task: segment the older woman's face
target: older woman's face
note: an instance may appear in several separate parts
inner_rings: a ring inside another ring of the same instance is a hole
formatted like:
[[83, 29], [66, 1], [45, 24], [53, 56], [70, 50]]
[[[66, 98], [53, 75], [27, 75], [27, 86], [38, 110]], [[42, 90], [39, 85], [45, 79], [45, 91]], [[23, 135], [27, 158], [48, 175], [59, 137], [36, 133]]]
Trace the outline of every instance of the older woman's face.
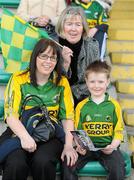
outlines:
[[37, 74], [44, 75], [49, 77], [51, 73], [54, 69], [57, 62], [57, 56], [55, 55], [53, 55], [53, 51], [52, 47], [48, 46], [48, 48], [43, 52], [38, 55], [36, 62], [36, 70]]
[[72, 16], [66, 19], [64, 25], [64, 27], [63, 27], [65, 39], [69, 42], [73, 44], [77, 43], [81, 39], [83, 32], [83, 27], [82, 20], [81, 16], [77, 15], [73, 15], [75, 16]]

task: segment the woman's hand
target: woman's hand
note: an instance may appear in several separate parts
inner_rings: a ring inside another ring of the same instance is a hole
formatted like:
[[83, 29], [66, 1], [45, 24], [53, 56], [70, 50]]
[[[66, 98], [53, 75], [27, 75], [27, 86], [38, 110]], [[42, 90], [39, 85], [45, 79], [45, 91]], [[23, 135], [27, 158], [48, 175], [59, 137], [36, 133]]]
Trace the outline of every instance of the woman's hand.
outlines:
[[89, 30], [88, 36], [90, 37], [93, 37], [96, 33], [98, 30], [97, 28], [92, 28], [90, 29]]
[[63, 65], [65, 70], [66, 70], [67, 73], [70, 66], [71, 60], [71, 56], [73, 56], [73, 51], [69, 48], [65, 46], [63, 46], [62, 52], [62, 56], [64, 60], [64, 61]]
[[67, 160], [67, 166], [73, 166], [76, 162], [78, 158], [78, 155], [75, 149], [71, 146], [66, 146], [65, 144], [61, 157], [62, 161], [64, 161], [65, 156]]
[[37, 146], [33, 138], [31, 137], [26, 129], [22, 123], [19, 119], [13, 116], [9, 116], [9, 118], [8, 116], [6, 120], [7, 120], [8, 127], [9, 126], [16, 136], [18, 136], [21, 142], [21, 144], [22, 148], [29, 152], [34, 152], [36, 150]]
[[37, 147], [36, 143], [33, 138], [29, 135], [24, 137], [23, 137], [19, 140], [21, 140], [21, 145], [23, 149], [29, 152], [34, 152], [35, 151]]

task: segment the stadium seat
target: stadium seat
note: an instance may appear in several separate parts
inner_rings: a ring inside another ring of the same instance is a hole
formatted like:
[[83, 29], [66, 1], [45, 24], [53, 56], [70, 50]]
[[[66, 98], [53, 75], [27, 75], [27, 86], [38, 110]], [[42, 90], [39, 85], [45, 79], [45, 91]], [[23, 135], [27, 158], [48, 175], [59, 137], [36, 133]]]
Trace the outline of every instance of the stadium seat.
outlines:
[[[1, 29], [0, 30], [0, 54], [1, 52]], [[1, 18], [0, 20], [0, 26], [1, 24]], [[1, 28], [1, 25], [0, 27]]]
[[4, 100], [0, 100], [0, 121], [4, 120], [3, 119], [4, 109]]
[[[88, 163], [78, 172], [78, 176], [81, 177], [104, 177], [108, 174], [106, 170], [103, 167], [98, 161], [92, 161]], [[131, 162], [130, 157], [127, 153], [122, 151], [123, 156], [125, 161], [125, 168], [126, 172], [125, 176], [127, 177], [131, 175]], [[58, 162], [57, 167], [57, 174], [60, 174], [60, 165]]]
[[[103, 167], [98, 161], [94, 161], [87, 163], [78, 173], [79, 176], [88, 176], [86, 177], [91, 176], [106, 176], [107, 174], [107, 172]], [[130, 157], [126, 152], [122, 152], [125, 162], [126, 177], [130, 176], [131, 172], [131, 162]]]
[[[78, 172], [79, 177], [80, 176], [97, 176], [95, 177], [102, 176], [106, 176], [107, 174], [107, 172], [98, 161], [93, 161], [88, 163]], [[126, 166], [125, 165], [126, 173], [126, 177], [130, 176], [131, 172], [131, 162], [130, 157], [126, 152], [122, 152], [125, 162]], [[9, 79], [11, 75], [11, 74], [4, 72], [6, 71], [0, 70], [0, 85], [6, 85], [9, 80]], [[2, 100], [0, 100], [0, 120], [4, 119], [3, 118], [4, 108], [4, 101]], [[60, 166], [61, 165], [57, 164], [57, 174], [60, 174]]]
[[[11, 75], [12, 74], [7, 73], [2, 69], [0, 69], [0, 86], [4, 86], [3, 85], [5, 86], [8, 82]], [[4, 100], [2, 99], [0, 99], [0, 121], [3, 120], [4, 108]]]
[[10, 76], [11, 78], [11, 73], [7, 73], [2, 69], [0, 69], [0, 85], [6, 85], [8, 83]]
[[20, 0], [0, 0], [0, 7], [6, 8], [10, 7], [17, 8], [20, 2]]

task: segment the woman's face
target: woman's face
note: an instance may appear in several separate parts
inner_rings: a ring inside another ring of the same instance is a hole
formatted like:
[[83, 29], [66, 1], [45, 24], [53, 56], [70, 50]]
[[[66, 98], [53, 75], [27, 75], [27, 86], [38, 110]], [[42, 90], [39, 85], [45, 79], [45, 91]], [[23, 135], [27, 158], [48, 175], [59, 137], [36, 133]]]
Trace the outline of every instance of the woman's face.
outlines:
[[43, 52], [38, 55], [36, 61], [36, 70], [37, 74], [44, 75], [49, 77], [51, 73], [54, 69], [57, 62], [57, 56], [55, 55], [53, 55], [53, 48], [49, 46], [48, 47], [44, 52]]
[[83, 27], [82, 20], [81, 16], [77, 15], [74, 15], [74, 16], [67, 18], [64, 23], [64, 27], [63, 27], [65, 39], [69, 42], [73, 44], [77, 43], [81, 39], [83, 32]]

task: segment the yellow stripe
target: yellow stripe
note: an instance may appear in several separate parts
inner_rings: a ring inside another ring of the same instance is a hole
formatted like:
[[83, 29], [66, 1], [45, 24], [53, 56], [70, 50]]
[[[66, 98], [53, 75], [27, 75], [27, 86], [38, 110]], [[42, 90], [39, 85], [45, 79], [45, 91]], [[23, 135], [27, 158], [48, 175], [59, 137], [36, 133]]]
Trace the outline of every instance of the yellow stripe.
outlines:
[[123, 135], [124, 125], [122, 117], [122, 113], [119, 103], [115, 100], [113, 98], [109, 97], [109, 100], [113, 103], [115, 107], [115, 111], [117, 116], [117, 123], [114, 129], [114, 139], [124, 140], [123, 139]]
[[88, 4], [81, 3], [81, 6], [85, 8], [86, 9], [88, 9], [92, 3], [93, 2], [89, 2]]
[[38, 28], [35, 27], [29, 24], [29, 23], [22, 19], [18, 16], [14, 15], [15, 18], [23, 24], [25, 25], [26, 24], [36, 31], [38, 31]]
[[98, 24], [99, 22], [99, 25], [104, 24], [109, 25], [108, 21], [106, 22], [102, 21], [103, 17], [102, 19], [103, 14], [104, 13], [102, 13], [99, 19], [98, 22], [99, 20]]
[[26, 24], [27, 22], [19, 17], [15, 15], [14, 16], [15, 18], [23, 24]]
[[74, 105], [73, 98], [70, 86], [68, 81], [67, 78], [66, 78], [62, 76], [62, 78], [59, 83], [58, 85], [63, 86], [64, 88], [64, 104], [66, 111], [66, 119], [73, 120], [74, 120]]
[[80, 111], [82, 107], [89, 99], [90, 98], [87, 98], [85, 99], [78, 104], [75, 110], [75, 120], [74, 124], [76, 129], [78, 129], [78, 127], [80, 119]]

